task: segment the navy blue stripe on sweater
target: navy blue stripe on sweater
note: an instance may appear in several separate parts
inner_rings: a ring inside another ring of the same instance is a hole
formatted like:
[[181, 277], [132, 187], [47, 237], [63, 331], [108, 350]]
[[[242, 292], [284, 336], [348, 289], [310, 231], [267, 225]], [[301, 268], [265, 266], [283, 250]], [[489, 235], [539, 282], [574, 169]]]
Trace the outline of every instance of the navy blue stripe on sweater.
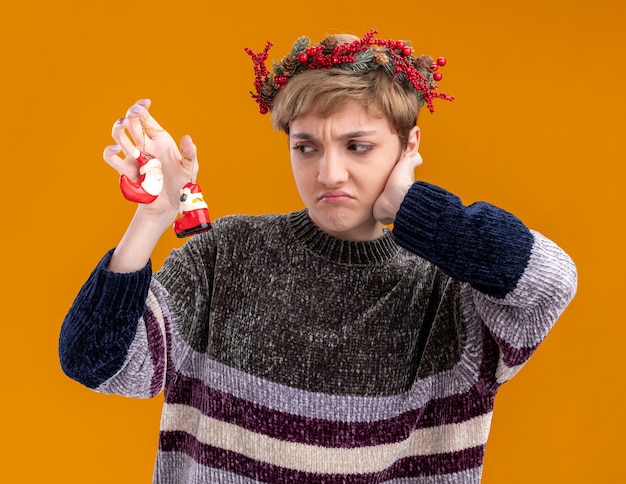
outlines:
[[144, 312], [152, 271], [150, 262], [140, 271], [127, 274], [120, 274], [107, 271], [106, 267], [112, 255], [112, 249], [102, 259], [81, 289], [64, 320], [60, 333], [58, 350], [62, 369], [71, 378], [90, 388], [94, 389], [117, 373], [122, 367], [126, 359], [128, 350], [136, 335], [137, 322]]
[[527, 227], [514, 215], [490, 204], [481, 201], [465, 207], [459, 198], [446, 190], [424, 182], [416, 182], [409, 190], [396, 216], [393, 234], [398, 245], [432, 262], [453, 278], [470, 284], [481, 292], [501, 299], [515, 288], [527, 265], [535, 238]]

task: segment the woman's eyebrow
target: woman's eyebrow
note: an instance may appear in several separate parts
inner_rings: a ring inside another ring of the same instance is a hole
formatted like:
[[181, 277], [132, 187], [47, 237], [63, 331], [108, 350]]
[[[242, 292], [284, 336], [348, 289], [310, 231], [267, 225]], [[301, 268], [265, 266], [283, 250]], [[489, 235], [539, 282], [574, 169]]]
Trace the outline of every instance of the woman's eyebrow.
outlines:
[[371, 136], [376, 134], [376, 131], [372, 130], [369, 131], [365, 130], [361, 130], [357, 131], [349, 132], [339, 136], [338, 139], [341, 140], [356, 138], [366, 137]]
[[[338, 140], [343, 140], [371, 136], [376, 134], [376, 130], [361, 130], [349, 132], [342, 134], [337, 137]], [[314, 135], [304, 132], [297, 132], [295, 133], [291, 133], [290, 136], [295, 139], [307, 141], [316, 141], [317, 139]]]
[[312, 135], [308, 133], [304, 132], [299, 132], [293, 133], [294, 132], [290, 133], [290, 137], [293, 138], [301, 140], [308, 141], [316, 140], [316, 138]]

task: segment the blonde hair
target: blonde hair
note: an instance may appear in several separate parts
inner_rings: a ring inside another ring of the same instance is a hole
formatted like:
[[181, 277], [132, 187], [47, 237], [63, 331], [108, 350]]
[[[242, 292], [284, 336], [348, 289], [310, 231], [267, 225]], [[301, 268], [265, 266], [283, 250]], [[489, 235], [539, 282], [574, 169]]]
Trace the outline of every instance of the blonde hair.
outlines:
[[296, 118], [305, 114], [310, 114], [324, 118], [335, 114], [344, 108], [349, 102], [356, 102], [363, 107], [370, 116], [386, 118], [400, 139], [402, 146], [406, 145], [409, 132], [416, 124], [420, 108], [425, 103], [416, 94], [415, 89], [406, 81], [398, 77], [394, 79], [382, 69], [356, 71], [335, 68], [309, 70], [294, 76], [285, 87], [276, 96], [271, 113], [272, 126], [276, 129], [289, 133], [289, 125]]

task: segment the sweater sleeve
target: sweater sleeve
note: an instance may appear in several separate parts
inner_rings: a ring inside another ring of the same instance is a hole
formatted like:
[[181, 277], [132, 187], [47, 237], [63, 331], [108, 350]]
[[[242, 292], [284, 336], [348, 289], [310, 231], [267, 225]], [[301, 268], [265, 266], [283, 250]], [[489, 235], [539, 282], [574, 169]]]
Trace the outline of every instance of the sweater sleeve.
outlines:
[[166, 329], [162, 316], [164, 312], [160, 307], [166, 296], [152, 278], [151, 264], [134, 273], [122, 274], [107, 271], [106, 266], [114, 251], [110, 251], [98, 264], [79, 292], [63, 322], [59, 339], [59, 356], [62, 369], [71, 378], [92, 389], [107, 393], [116, 393], [127, 396], [151, 397], [162, 389], [165, 371]]
[[393, 231], [397, 244], [433, 263], [450, 276], [466, 284], [462, 295], [464, 320], [482, 322], [499, 349], [497, 367], [493, 367], [492, 381], [499, 384], [509, 379], [520, 369], [543, 339], [574, 296], [577, 285], [576, 267], [570, 257], [554, 243], [540, 234], [530, 230], [515, 216], [490, 204], [482, 202], [465, 207], [456, 196], [438, 187], [419, 181], [411, 187], [398, 213]]
[[463, 282], [467, 282], [482, 292], [497, 297], [503, 297], [514, 289], [527, 264], [534, 241], [533, 235], [516, 216], [487, 203], [481, 202], [465, 207], [458, 197], [436, 186], [422, 182], [413, 184], [397, 215], [393, 233], [399, 245], [435, 264], [452, 277]]

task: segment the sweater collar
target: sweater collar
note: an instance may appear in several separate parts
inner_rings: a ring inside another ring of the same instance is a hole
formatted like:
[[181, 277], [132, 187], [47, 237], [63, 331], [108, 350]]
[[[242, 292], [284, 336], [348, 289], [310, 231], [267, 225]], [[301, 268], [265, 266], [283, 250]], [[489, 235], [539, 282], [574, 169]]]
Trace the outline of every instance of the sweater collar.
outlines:
[[333, 262], [352, 265], [368, 265], [384, 263], [397, 254], [399, 248], [395, 243], [392, 233], [386, 229], [381, 237], [371, 241], [347, 241], [331, 236], [317, 227], [310, 218], [307, 209], [289, 214], [289, 221], [296, 237], [307, 249]]

